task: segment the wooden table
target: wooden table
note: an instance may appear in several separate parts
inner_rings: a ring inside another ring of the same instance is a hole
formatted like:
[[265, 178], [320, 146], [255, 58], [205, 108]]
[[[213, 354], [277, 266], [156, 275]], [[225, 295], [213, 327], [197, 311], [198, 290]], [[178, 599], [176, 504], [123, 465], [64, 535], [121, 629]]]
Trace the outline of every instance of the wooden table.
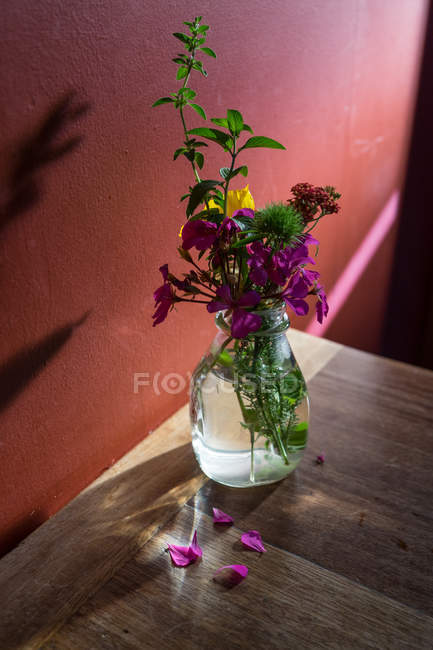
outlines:
[[[69, 648], [73, 649], [154, 648], [196, 649], [219, 648], [404, 648], [433, 648], [433, 608], [432, 571], [433, 549], [432, 467], [433, 453], [433, 373], [354, 350], [292, 331], [288, 337], [309, 381], [313, 419], [308, 450], [299, 468], [283, 482], [259, 488], [233, 490], [208, 480], [199, 472], [191, 451], [187, 412], [184, 408], [0, 562], [1, 611], [0, 616], [0, 648]], [[173, 567], [166, 549], [168, 543], [188, 543], [195, 528], [203, 551], [203, 560], [184, 569]], [[240, 584], [230, 590], [211, 580], [215, 570], [225, 564], [247, 564], [250, 575]], [[268, 553], [260, 554], [244, 550], [240, 541], [241, 532], [251, 529], [260, 530]], [[234, 516], [235, 526], [222, 528], [213, 526], [211, 512], [214, 505]], [[313, 461], [322, 450], [327, 458], [322, 466]]]

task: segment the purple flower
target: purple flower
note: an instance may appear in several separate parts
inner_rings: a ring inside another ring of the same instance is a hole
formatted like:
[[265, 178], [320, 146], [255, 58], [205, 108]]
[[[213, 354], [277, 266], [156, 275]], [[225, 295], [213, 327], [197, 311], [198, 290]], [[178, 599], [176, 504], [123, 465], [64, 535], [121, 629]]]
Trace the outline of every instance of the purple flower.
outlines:
[[236, 222], [229, 217], [225, 217], [222, 222], [218, 229], [218, 235], [223, 243], [229, 244], [231, 239], [240, 228]]
[[250, 268], [250, 279], [256, 284], [263, 287], [266, 283], [268, 278], [268, 274], [265, 266], [268, 260], [271, 250], [269, 247], [265, 247], [261, 241], [257, 241], [246, 246], [248, 252], [250, 256], [247, 263]]
[[302, 243], [308, 246], [309, 245], [319, 245], [319, 241], [316, 239], [311, 235], [307, 233], [305, 233], [300, 236], [300, 238], [302, 241]]
[[159, 269], [163, 277], [164, 284], [155, 291], [153, 295], [156, 305], [155, 303], [156, 310], [152, 317], [154, 320], [153, 327], [164, 321], [173, 303], [176, 302], [176, 297], [172, 288], [168, 280], [168, 264], [164, 264]]
[[184, 250], [188, 250], [193, 247], [200, 251], [210, 248], [215, 242], [217, 238], [217, 225], [214, 223], [201, 220], [189, 220], [184, 226], [182, 230], [182, 247]]
[[293, 248], [288, 246], [276, 253], [272, 258], [272, 262], [268, 271], [271, 281], [280, 286], [284, 285], [287, 280], [297, 267], [310, 263], [315, 265], [315, 261], [308, 255], [308, 249], [306, 245], [303, 244], [295, 248]]
[[254, 218], [254, 210], [253, 210], [249, 208], [244, 208], [236, 210], [232, 213], [232, 218], [236, 218], [238, 216], [242, 216], [247, 217]]
[[245, 311], [245, 307], [255, 307], [260, 302], [261, 296], [255, 291], [250, 291], [245, 293], [237, 300], [232, 300], [230, 288], [227, 284], [218, 288], [217, 295], [220, 300], [216, 300], [212, 301], [206, 306], [209, 313], [225, 310], [232, 310], [232, 316], [231, 333], [234, 338], [245, 338], [249, 333], [257, 331], [260, 327], [262, 322], [261, 316]]
[[[247, 263], [250, 267], [250, 277], [252, 281], [260, 286], [264, 286], [268, 280], [277, 285], [283, 286], [296, 269], [308, 263], [315, 264], [315, 262], [308, 254], [308, 248], [306, 244], [302, 244], [295, 248], [288, 246], [276, 252], [274, 255], [270, 256], [271, 248], [264, 246], [262, 242], [258, 241], [246, 246], [250, 257]], [[309, 244], [317, 241], [307, 234], [304, 238], [308, 238]]]
[[303, 299], [309, 294], [309, 288], [303, 277], [299, 276], [291, 281], [286, 289], [281, 293], [281, 297], [289, 307], [291, 307], [297, 315], [306, 315], [309, 310], [309, 304]]
[[324, 316], [325, 318], [329, 311], [329, 306], [327, 302], [327, 298], [323, 286], [318, 284], [315, 292], [319, 300], [316, 303], [316, 316], [318, 323], [322, 324]]
[[159, 266], [159, 271], [160, 271], [163, 277], [164, 282], [167, 282], [168, 278], [168, 264], [165, 264], [160, 267]]

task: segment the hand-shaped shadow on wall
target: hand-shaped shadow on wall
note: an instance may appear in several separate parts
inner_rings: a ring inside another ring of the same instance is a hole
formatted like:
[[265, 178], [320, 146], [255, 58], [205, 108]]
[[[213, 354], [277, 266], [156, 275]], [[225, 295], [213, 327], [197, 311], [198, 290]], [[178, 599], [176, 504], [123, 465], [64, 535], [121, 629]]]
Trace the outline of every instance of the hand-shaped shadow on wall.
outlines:
[[15, 398], [45, 367], [48, 361], [54, 357], [72, 336], [76, 329], [86, 321], [90, 313], [86, 311], [81, 318], [76, 321], [67, 324], [57, 329], [31, 346], [21, 350], [0, 367], [0, 412], [7, 408]]
[[16, 217], [31, 209], [40, 199], [42, 195], [40, 173], [42, 168], [58, 160], [75, 149], [82, 142], [82, 136], [77, 135], [61, 140], [61, 136], [66, 127], [88, 111], [91, 106], [87, 103], [76, 103], [74, 92], [69, 92], [60, 99], [49, 112], [33, 135], [23, 141], [18, 148], [16, 156], [12, 164], [7, 182], [5, 203], [0, 207], [0, 232], [11, 221]]

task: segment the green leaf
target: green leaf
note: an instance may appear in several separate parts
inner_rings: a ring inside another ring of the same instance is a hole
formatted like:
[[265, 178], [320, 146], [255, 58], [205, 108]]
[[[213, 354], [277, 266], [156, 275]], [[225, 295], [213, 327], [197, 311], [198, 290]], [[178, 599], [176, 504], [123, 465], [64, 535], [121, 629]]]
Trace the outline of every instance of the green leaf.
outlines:
[[219, 172], [222, 178], [225, 180], [230, 176], [230, 168], [228, 167], [222, 167], [224, 168], [220, 168]]
[[185, 58], [183, 57], [176, 57], [172, 59], [172, 61], [178, 64], [184, 65], [186, 62]]
[[[188, 221], [192, 221], [204, 219], [211, 222], [215, 223], [219, 226], [224, 217], [222, 213], [216, 208], [212, 208], [208, 210], [206, 209], [201, 211], [195, 214], [188, 219]], [[211, 197], [211, 194], [208, 195]]]
[[221, 183], [219, 181], [211, 180], [204, 180], [194, 186], [191, 192], [190, 199], [187, 208], [186, 212], [187, 216], [191, 216], [196, 208], [203, 200], [205, 196], [209, 191]]
[[180, 89], [178, 94], [179, 94], [183, 95], [187, 100], [192, 99], [196, 96], [196, 92], [191, 89], [187, 87]]
[[207, 47], [201, 47], [200, 50], [209, 56], [214, 57], [212, 58], [217, 58], [217, 56], [216, 54], [211, 48]]
[[180, 155], [186, 152], [188, 150], [184, 147], [180, 147], [182, 148], [178, 148], [174, 153], [174, 158], [173, 158], [175, 161], [178, 157]]
[[253, 134], [253, 130], [249, 125], [244, 123], [242, 131], [243, 130], [244, 132], [244, 130], [248, 131], [252, 134]]
[[204, 109], [199, 105], [194, 103], [190, 103], [189, 106], [192, 108], [205, 120], [207, 119], [206, 116]]
[[226, 167], [224, 167], [219, 170], [220, 174], [224, 180], [228, 180], [233, 178], [239, 174], [240, 173], [244, 176], [246, 177], [248, 173], [248, 168], [244, 165], [230, 172], [230, 168]]
[[228, 351], [227, 350], [223, 350], [219, 355], [217, 361], [217, 362], [226, 367], [233, 365], [233, 360]]
[[151, 106], [154, 107], [155, 107], [159, 105], [169, 103], [173, 103], [174, 100], [170, 97], [163, 97], [159, 99]]
[[209, 26], [207, 25], [202, 25], [198, 28], [197, 33], [201, 33], [206, 32], [209, 28]]
[[239, 240], [233, 244], [232, 243], [232, 248], [241, 248], [241, 247], [258, 240], [262, 239], [262, 235], [253, 235], [240, 240]]
[[192, 64], [192, 68], [199, 71], [203, 76], [207, 77], [207, 72], [204, 70], [203, 65], [201, 61], [196, 61]]
[[173, 36], [178, 39], [185, 44], [187, 44], [189, 45], [191, 41], [191, 37], [185, 34], [181, 33], [173, 33]]
[[260, 148], [260, 147], [276, 149], [281, 149], [285, 150], [286, 148], [280, 143], [270, 138], [262, 136], [254, 136], [250, 138], [246, 142], [241, 149], [250, 148]]
[[188, 131], [188, 134], [201, 136], [212, 141], [217, 143], [225, 149], [227, 149], [231, 146], [232, 142], [230, 135], [223, 132], [217, 129], [213, 129], [205, 127], [199, 127]]
[[186, 193], [188, 194], [184, 194], [180, 199], [181, 203], [183, 201], [190, 196], [190, 193]]
[[239, 173], [245, 177], [248, 175], [248, 167], [245, 165], [235, 169], [230, 176], [230, 179], [233, 178], [239, 174]]
[[252, 220], [250, 217], [242, 216], [238, 216], [236, 217], [232, 217], [233, 221], [237, 223], [241, 230], [248, 230], [251, 228], [251, 224]]
[[185, 67], [180, 67], [177, 72], [176, 77], [177, 80], [181, 80], [183, 78], [187, 76], [187, 68]]
[[211, 118], [211, 122], [212, 122], [217, 125], [228, 129], [228, 123], [227, 119], [223, 118]]
[[247, 428], [254, 428], [257, 422], [257, 414], [254, 408], [244, 408], [243, 413], [245, 420], [245, 424], [243, 425]]
[[227, 112], [227, 118], [228, 126], [231, 132], [234, 136], [238, 136], [240, 133], [244, 125], [243, 118], [240, 112], [236, 110], [228, 109]]
[[200, 170], [203, 168], [204, 162], [204, 157], [202, 153], [200, 152], [195, 152], [195, 161], [197, 164]]

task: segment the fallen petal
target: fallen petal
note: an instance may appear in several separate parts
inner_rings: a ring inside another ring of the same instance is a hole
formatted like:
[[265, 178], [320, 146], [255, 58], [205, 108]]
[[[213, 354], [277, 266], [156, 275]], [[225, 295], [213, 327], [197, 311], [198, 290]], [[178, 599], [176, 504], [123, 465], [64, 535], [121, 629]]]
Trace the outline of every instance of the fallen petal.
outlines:
[[323, 453], [316, 457], [316, 464], [323, 464], [325, 461], [325, 457]]
[[232, 524], [234, 523], [234, 519], [229, 515], [225, 513], [221, 510], [217, 508], [213, 508], [213, 522], [216, 524]]
[[185, 547], [174, 545], [168, 544], [168, 549], [170, 553], [171, 558], [173, 562], [176, 566], [186, 566], [194, 562], [197, 556], [191, 552], [190, 547]]
[[176, 566], [187, 566], [195, 561], [198, 557], [202, 557], [202, 550], [197, 541], [197, 531], [195, 531], [192, 540], [191, 545], [187, 547], [169, 544], [168, 545], [168, 549], [170, 553], [171, 558], [173, 562]]
[[228, 565], [222, 567], [218, 569], [214, 575], [214, 580], [228, 586], [233, 586], [238, 584], [244, 580], [248, 574], [248, 568], [244, 565]]
[[198, 557], [202, 557], [202, 550], [197, 541], [197, 531], [195, 531], [193, 537], [191, 544], [189, 548], [190, 552], [195, 555], [196, 559]]
[[252, 530], [245, 533], [241, 536], [241, 540], [244, 545], [249, 548], [258, 552], [267, 552], [263, 544], [261, 536], [259, 532], [254, 530]]

